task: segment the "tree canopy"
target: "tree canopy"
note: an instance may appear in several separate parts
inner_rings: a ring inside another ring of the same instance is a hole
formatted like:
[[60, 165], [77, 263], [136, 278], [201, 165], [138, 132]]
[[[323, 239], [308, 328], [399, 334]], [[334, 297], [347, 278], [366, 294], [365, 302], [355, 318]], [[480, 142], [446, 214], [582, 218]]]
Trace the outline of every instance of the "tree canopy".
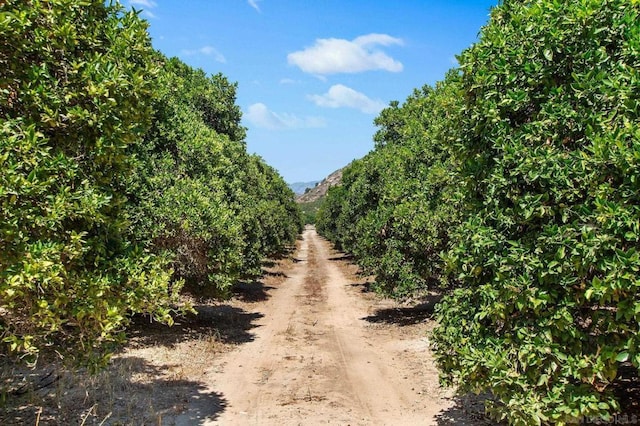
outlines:
[[392, 103], [377, 119], [376, 149], [347, 168], [343, 185], [332, 190], [320, 212], [319, 229], [354, 255], [367, 271], [376, 273], [378, 290], [398, 297], [427, 292], [442, 283], [444, 296], [436, 309], [439, 324], [433, 333], [434, 347], [444, 382], [457, 385], [461, 391], [488, 392], [492, 397], [487, 408], [496, 418], [513, 424], [572, 423], [587, 418], [609, 420], [623, 408], [614, 390], [623, 367], [640, 368], [640, 284], [639, 131], [640, 3], [620, 0], [564, 2], [548, 0], [506, 0], [492, 10], [490, 22], [481, 30], [479, 41], [459, 56], [460, 69], [451, 71], [437, 87], [414, 92], [404, 104]]
[[260, 261], [293, 243], [301, 225], [300, 214], [282, 178], [259, 158], [246, 153], [240, 109], [235, 103], [236, 86], [220, 74], [210, 77], [175, 59], [166, 59], [152, 48], [145, 23], [136, 13], [102, 1], [68, 0], [34, 1], [9, 0], [0, 4], [0, 337], [4, 353], [34, 358], [43, 349], [52, 346], [68, 359], [86, 360], [95, 366], [105, 362], [111, 344], [120, 340], [131, 315], [139, 312], [171, 324], [172, 312], [180, 309], [178, 296], [184, 281], [198, 289], [213, 288], [220, 296], [242, 274], [259, 272]]

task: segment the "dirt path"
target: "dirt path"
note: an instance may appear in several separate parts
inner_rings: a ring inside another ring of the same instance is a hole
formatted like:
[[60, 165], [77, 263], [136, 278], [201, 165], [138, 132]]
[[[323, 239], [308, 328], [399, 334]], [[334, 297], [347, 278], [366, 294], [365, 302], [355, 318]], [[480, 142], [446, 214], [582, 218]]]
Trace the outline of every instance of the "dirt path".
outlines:
[[319, 237], [313, 227], [307, 227], [295, 258], [297, 262], [281, 285], [271, 291], [269, 299], [256, 308], [262, 316], [256, 323], [255, 339], [222, 356], [207, 373], [208, 387], [203, 393], [223, 395], [225, 407], [213, 417], [207, 400], [192, 399], [187, 409], [175, 419], [175, 424], [268, 425], [331, 424], [354, 425], [418, 425], [443, 424], [438, 419], [439, 414], [453, 405], [437, 384], [437, 372], [432, 363], [424, 324], [411, 324], [405, 333], [398, 325], [384, 326], [397, 310], [387, 308], [376, 298], [362, 296], [362, 286], [348, 279], [327, 242]]
[[128, 330], [129, 340], [112, 359], [108, 367], [97, 376], [81, 370], [69, 370], [59, 363], [43, 362], [34, 370], [0, 362], [0, 379], [25, 392], [10, 397], [0, 411], [0, 425], [164, 425], [353, 425], [490, 425], [484, 418], [482, 401], [473, 396], [453, 397], [438, 386], [438, 375], [429, 350], [428, 331], [435, 325], [431, 318], [434, 300], [409, 308], [369, 292], [369, 280], [356, 274], [359, 269], [309, 227], [305, 231], [293, 259], [287, 258], [265, 263], [262, 277], [236, 283], [229, 301], [184, 295], [198, 313], [178, 317], [172, 328], [149, 321], [147, 317], [136, 317]]

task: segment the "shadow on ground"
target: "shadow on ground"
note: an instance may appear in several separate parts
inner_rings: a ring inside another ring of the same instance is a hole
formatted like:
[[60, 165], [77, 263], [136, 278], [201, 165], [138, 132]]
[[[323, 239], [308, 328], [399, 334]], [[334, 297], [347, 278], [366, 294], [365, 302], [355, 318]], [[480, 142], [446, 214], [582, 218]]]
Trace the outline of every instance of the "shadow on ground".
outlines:
[[[234, 297], [243, 302], [252, 303], [262, 302], [268, 300], [270, 296], [268, 291], [275, 289], [275, 287], [265, 285], [265, 284], [260, 281], [242, 281], [235, 284], [232, 290], [233, 297]], [[285, 277], [287, 276], [281, 273], [280, 274]]]
[[354, 256], [350, 254], [342, 254], [328, 258], [328, 260], [333, 261], [349, 261], [354, 259]]
[[32, 390], [20, 396], [12, 396], [4, 403], [0, 412], [0, 425], [51, 424], [177, 424], [194, 425], [217, 419], [227, 406], [227, 401], [221, 393], [209, 390], [202, 382], [186, 380], [172, 372], [180, 367], [175, 365], [156, 367], [140, 357], [121, 357], [113, 360], [107, 369], [95, 375], [80, 371], [69, 371], [59, 366], [55, 367], [60, 378], [55, 385]]
[[135, 316], [128, 332], [132, 346], [143, 346], [158, 345], [171, 347], [181, 342], [187, 341], [205, 336], [215, 336], [221, 343], [238, 344], [246, 343], [255, 340], [255, 334], [249, 331], [258, 326], [254, 322], [265, 315], [255, 312], [248, 312], [240, 308], [225, 304], [219, 305], [194, 305], [197, 314], [190, 314], [177, 318], [174, 325], [170, 327], [157, 323], [150, 323], [148, 318], [140, 316]]
[[288, 277], [285, 273], [278, 271], [275, 272], [271, 271], [266, 271], [266, 270], [263, 272], [264, 276], [273, 277], [277, 277], [288, 278]]
[[368, 282], [363, 282], [359, 283], [356, 283], [350, 284], [350, 286], [357, 289], [359, 288], [362, 293], [369, 293], [373, 292], [372, 285], [374, 283]]
[[440, 426], [480, 426], [501, 425], [487, 418], [484, 412], [484, 403], [487, 398], [486, 396], [480, 396], [472, 394], [453, 397], [454, 406], [440, 412], [436, 417], [436, 424]]
[[411, 307], [402, 307], [378, 309], [374, 314], [361, 318], [371, 323], [378, 323], [402, 326], [414, 325], [423, 322], [432, 318], [435, 304], [440, 300], [440, 296], [428, 296], [423, 302]]
[[223, 413], [227, 406], [227, 400], [223, 397], [221, 393], [215, 392], [199, 392], [198, 394], [189, 396], [188, 401], [189, 409], [172, 417], [172, 422], [165, 422], [165, 424], [186, 425], [201, 425], [215, 420]]

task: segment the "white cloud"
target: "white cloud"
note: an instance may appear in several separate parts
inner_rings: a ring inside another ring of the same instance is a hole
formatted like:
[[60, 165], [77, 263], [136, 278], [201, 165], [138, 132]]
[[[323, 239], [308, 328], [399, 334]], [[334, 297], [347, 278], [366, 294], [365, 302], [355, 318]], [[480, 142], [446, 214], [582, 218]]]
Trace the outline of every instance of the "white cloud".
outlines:
[[261, 12], [260, 8], [258, 4], [261, 0], [248, 0], [248, 4], [256, 10], [256, 11]]
[[325, 120], [321, 117], [307, 117], [301, 118], [292, 114], [284, 113], [277, 113], [270, 111], [266, 105], [261, 102], [250, 105], [244, 116], [248, 121], [258, 127], [274, 130], [284, 129], [305, 128], [317, 128], [326, 126]]
[[155, 8], [157, 5], [156, 1], [150, 0], [129, 0], [129, 4], [148, 8]]
[[314, 45], [303, 50], [290, 53], [287, 58], [289, 64], [298, 66], [302, 71], [317, 75], [341, 73], [355, 73], [373, 70], [383, 70], [393, 72], [401, 72], [404, 65], [375, 47], [379, 46], [402, 45], [403, 41], [385, 34], [377, 34], [374, 33], [358, 37], [351, 41], [343, 39], [332, 38], [326, 39], [317, 39]]
[[364, 94], [341, 84], [337, 84], [332, 86], [327, 93], [320, 95], [310, 95], [307, 97], [317, 105], [322, 107], [337, 108], [344, 107], [357, 109], [364, 113], [371, 114], [376, 114], [386, 107], [385, 103], [380, 100], [374, 100], [368, 97]]
[[150, 9], [157, 7], [157, 3], [153, 0], [129, 0], [129, 4], [133, 7], [139, 7], [143, 10], [142, 14], [150, 18], [155, 18], [156, 16]]
[[181, 52], [183, 55], [190, 56], [198, 55], [213, 56], [216, 61], [222, 63], [226, 63], [226, 59], [216, 48], [207, 45], [202, 47], [198, 49], [185, 49]]

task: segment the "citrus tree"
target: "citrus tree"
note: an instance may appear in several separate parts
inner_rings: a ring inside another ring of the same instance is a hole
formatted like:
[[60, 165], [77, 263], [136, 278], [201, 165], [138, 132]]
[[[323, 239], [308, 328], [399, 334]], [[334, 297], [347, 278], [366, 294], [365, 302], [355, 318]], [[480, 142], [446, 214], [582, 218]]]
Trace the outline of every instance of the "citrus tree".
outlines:
[[100, 1], [61, 0], [41, 1], [9, 1], [0, 4], [0, 337], [7, 352], [34, 355], [43, 347], [53, 345], [64, 355], [100, 362], [105, 346], [119, 337], [130, 313], [142, 312], [170, 322], [169, 312], [179, 286], [169, 288], [170, 272], [162, 258], [149, 254], [130, 240], [124, 207], [126, 201], [124, 186], [133, 165], [127, 153], [131, 146], [139, 143], [150, 122], [150, 99], [154, 96], [157, 67], [150, 59], [152, 52], [145, 24], [137, 15]]
[[185, 280], [190, 289], [224, 297], [233, 284], [242, 276], [261, 273], [261, 263], [266, 256], [280, 253], [293, 243], [300, 230], [300, 213], [294, 201], [294, 195], [277, 172], [258, 157], [247, 154], [244, 140], [245, 130], [240, 124], [241, 113], [235, 102], [236, 85], [231, 83], [221, 73], [209, 77], [201, 70], [193, 69], [176, 58], [169, 59], [157, 53], [154, 60], [160, 65], [156, 95], [152, 99], [152, 126], [145, 135], [144, 142], [133, 147], [131, 154], [135, 158], [136, 172], [129, 178], [128, 191], [132, 233], [152, 252], [169, 255], [176, 277]]
[[464, 135], [456, 148], [462, 165], [460, 185], [470, 213], [462, 226], [452, 231], [457, 244], [448, 253], [448, 263], [462, 286], [443, 300], [438, 309], [439, 328], [435, 331], [436, 354], [446, 381], [456, 383], [463, 390], [488, 391], [496, 398], [489, 408], [496, 417], [514, 424], [575, 423], [589, 416], [607, 421], [621, 408], [612, 390], [622, 364], [640, 368], [640, 251], [640, 100], [640, 2], [620, 0], [561, 2], [546, 0], [506, 1], [492, 11], [490, 23], [481, 31], [479, 42], [460, 55], [464, 96]]
[[459, 135], [458, 118], [462, 103], [458, 71], [452, 70], [444, 81], [433, 87], [426, 86], [413, 92], [402, 105], [395, 101], [374, 120], [379, 129], [374, 138], [376, 145], [374, 150], [361, 159], [354, 162], [345, 170], [340, 187], [331, 189], [318, 215], [317, 224], [320, 232], [354, 255], [365, 271], [376, 275], [375, 288], [380, 292], [400, 298], [414, 297], [447, 284], [440, 254], [449, 247], [449, 229], [459, 221], [459, 201], [454, 188], [457, 183], [455, 161], [450, 151]]

